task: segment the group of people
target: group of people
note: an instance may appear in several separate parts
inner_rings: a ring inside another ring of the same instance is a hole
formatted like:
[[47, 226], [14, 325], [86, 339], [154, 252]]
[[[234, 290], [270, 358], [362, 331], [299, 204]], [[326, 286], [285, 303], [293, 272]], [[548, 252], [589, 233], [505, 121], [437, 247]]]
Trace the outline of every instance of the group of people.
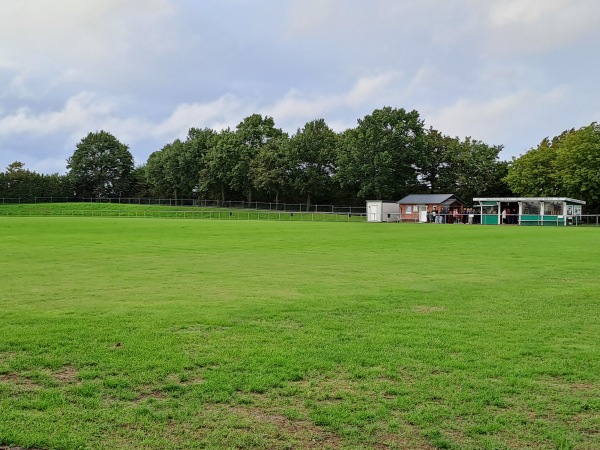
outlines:
[[502, 209], [501, 214], [502, 224], [514, 224], [518, 223], [517, 211], [513, 212], [510, 208], [511, 207], [506, 207]]
[[429, 214], [428, 222], [441, 224], [446, 223], [457, 223], [470, 224], [479, 223], [480, 217], [476, 212], [474, 208], [464, 208], [461, 213], [459, 208], [451, 208], [443, 207], [439, 213], [435, 206]]

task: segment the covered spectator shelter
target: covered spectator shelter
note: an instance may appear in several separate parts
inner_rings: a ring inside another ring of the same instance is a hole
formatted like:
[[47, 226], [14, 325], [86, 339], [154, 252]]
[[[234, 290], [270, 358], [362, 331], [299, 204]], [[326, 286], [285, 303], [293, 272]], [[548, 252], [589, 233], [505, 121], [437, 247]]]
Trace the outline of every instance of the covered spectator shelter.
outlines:
[[473, 198], [474, 204], [481, 216], [481, 223], [494, 225], [503, 224], [566, 226], [578, 222], [582, 212], [582, 207], [585, 201], [563, 197], [501, 197], [499, 198]]

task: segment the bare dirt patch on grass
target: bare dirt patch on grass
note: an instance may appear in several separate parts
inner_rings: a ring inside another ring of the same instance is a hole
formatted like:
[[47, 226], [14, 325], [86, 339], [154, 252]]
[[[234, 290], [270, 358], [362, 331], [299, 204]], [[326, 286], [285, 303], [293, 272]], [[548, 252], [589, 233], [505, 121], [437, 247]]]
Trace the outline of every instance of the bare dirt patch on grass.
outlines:
[[8, 362], [15, 358], [16, 354], [13, 352], [0, 352], [0, 364]]
[[204, 383], [204, 378], [200, 374], [196, 373], [187, 373], [182, 376], [177, 374], [171, 374], [166, 377], [167, 383], [179, 385], [183, 386], [187, 386], [196, 385]]
[[21, 391], [29, 391], [36, 390], [42, 388], [42, 385], [34, 380], [16, 373], [9, 373], [7, 374], [0, 374], [0, 382], [1, 382], [13, 385], [15, 388]]
[[16, 447], [0, 446], [0, 450], [40, 450], [38, 449], [30, 448]]
[[81, 380], [78, 377], [78, 371], [73, 367], [69, 366], [65, 366], [57, 371], [51, 372], [50, 375], [57, 381], [62, 384], [80, 384]]
[[446, 311], [446, 308], [442, 306], [422, 305], [417, 305], [412, 308], [413, 312], [421, 314], [430, 314], [435, 313], [442, 312]]
[[136, 399], [131, 402], [137, 404], [141, 403], [147, 400], [164, 400], [168, 397], [164, 392], [157, 390], [149, 389], [151, 390], [142, 391]]
[[318, 426], [306, 419], [291, 419], [280, 414], [266, 412], [259, 408], [251, 406], [238, 406], [230, 407], [232, 413], [248, 420], [260, 427], [270, 429], [269, 435], [278, 440], [283, 439], [294, 444], [294, 448], [309, 449], [337, 449], [342, 447], [343, 441], [341, 437]]

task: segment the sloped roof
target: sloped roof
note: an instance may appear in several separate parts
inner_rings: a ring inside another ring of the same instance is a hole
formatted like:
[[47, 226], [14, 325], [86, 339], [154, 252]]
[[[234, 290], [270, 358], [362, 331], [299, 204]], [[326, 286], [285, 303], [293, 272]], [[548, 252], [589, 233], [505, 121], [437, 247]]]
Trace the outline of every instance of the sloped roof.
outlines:
[[436, 205], [445, 203], [449, 204], [457, 200], [460, 203], [464, 203], [453, 194], [410, 194], [397, 202], [399, 204], [432, 204]]

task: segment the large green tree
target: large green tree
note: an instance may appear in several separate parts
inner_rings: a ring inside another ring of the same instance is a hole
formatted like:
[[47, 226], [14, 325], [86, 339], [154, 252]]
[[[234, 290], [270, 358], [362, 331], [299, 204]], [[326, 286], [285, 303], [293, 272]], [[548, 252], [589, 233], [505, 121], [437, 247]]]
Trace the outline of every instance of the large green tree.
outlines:
[[169, 196], [175, 198], [192, 198], [198, 193], [199, 175], [203, 166], [203, 159], [211, 145], [215, 132], [209, 129], [190, 128], [185, 141], [177, 139], [171, 143], [167, 144], [159, 151], [151, 154], [146, 165], [146, 171], [148, 182], [152, 185], [154, 194], [163, 197]]
[[278, 139], [283, 136], [283, 132], [275, 126], [273, 119], [259, 114], [253, 114], [238, 124], [235, 131], [228, 129], [221, 132], [212, 140], [203, 158], [202, 168], [200, 172], [199, 191], [204, 196], [220, 191], [221, 200], [225, 200], [226, 193], [233, 193], [245, 197], [248, 201], [252, 201], [252, 195], [257, 183], [251, 178], [255, 172], [253, 168], [254, 162], [263, 147], [267, 146], [274, 139]]
[[468, 137], [463, 140], [458, 140], [456, 145], [451, 148], [454, 154], [450, 157], [453, 162], [453, 174], [455, 181], [453, 193], [468, 203], [476, 196], [498, 196], [507, 195], [510, 191], [503, 180], [506, 174], [507, 166], [498, 159], [502, 146], [489, 145], [481, 141]]
[[561, 181], [563, 195], [574, 198], [583, 199], [588, 203], [587, 211], [600, 211], [600, 124], [593, 123], [588, 126], [567, 134], [558, 146], [555, 163], [555, 178]]
[[290, 138], [288, 156], [290, 163], [290, 172], [293, 186], [305, 200], [308, 207], [313, 199], [319, 201], [328, 200], [334, 183], [335, 166], [337, 143], [337, 135], [326, 123], [324, 119], [318, 119], [307, 123]]
[[538, 146], [513, 161], [510, 166], [505, 180], [515, 193], [526, 196], [565, 196], [585, 200], [587, 204], [586, 209], [590, 211], [600, 211], [600, 126], [595, 122], [587, 126], [577, 129], [570, 129], [551, 139], [546, 138]]
[[218, 133], [212, 138], [211, 143], [203, 157], [202, 166], [199, 175], [199, 181], [198, 185], [199, 193], [202, 198], [211, 198], [215, 195], [219, 196], [221, 201], [225, 201], [230, 190], [231, 180], [238, 156], [236, 154], [239, 147], [239, 142], [234, 131], [229, 128]]
[[18, 161], [9, 164], [4, 173], [0, 173], [0, 197], [9, 198], [32, 199], [35, 197], [63, 197], [72, 196], [72, 192], [68, 176], [56, 174], [40, 174], [25, 168], [25, 164]]
[[279, 138], [283, 136], [282, 130], [275, 127], [274, 119], [268, 116], [264, 117], [259, 114], [253, 114], [242, 121], [236, 128], [237, 151], [232, 154], [234, 161], [229, 178], [229, 182], [231, 189], [243, 193], [248, 201], [252, 201], [252, 195], [255, 184], [252, 179], [252, 170], [253, 162], [263, 148], [270, 143], [271, 140]]
[[423, 166], [424, 127], [417, 111], [408, 111], [386, 107], [374, 111], [359, 121], [356, 128], [345, 133], [338, 159], [338, 169], [337, 179], [343, 187], [357, 188], [357, 196], [361, 198], [386, 199], [395, 199], [419, 189], [418, 168]]
[[70, 171], [68, 175], [72, 181], [76, 194], [83, 197], [114, 197], [127, 195], [132, 183], [131, 174], [134, 168], [133, 156], [129, 151], [128, 146], [121, 143], [111, 134], [105, 131], [90, 133], [78, 143], [73, 154], [67, 161], [67, 167]]
[[158, 152], [153, 152], [150, 156], [146, 165], [146, 172], [148, 181], [154, 186], [154, 194], [161, 197], [171, 197], [175, 199], [181, 198], [184, 187], [184, 179], [182, 176], [182, 171], [181, 156], [184, 151], [184, 143], [178, 139], [171, 143], [167, 144]]
[[457, 138], [451, 138], [432, 128], [425, 131], [423, 141], [421, 164], [419, 168], [419, 178], [423, 186], [424, 191], [432, 193], [443, 193], [454, 192], [456, 179], [455, 173], [457, 166], [456, 149], [459, 143]]
[[531, 149], [523, 155], [513, 160], [506, 175], [505, 180], [510, 187], [512, 191], [519, 195], [526, 196], [556, 196], [562, 194], [561, 182], [557, 179], [554, 166], [556, 158], [556, 153], [558, 144], [562, 138], [554, 138], [551, 142], [547, 137], [539, 144], [537, 148]]
[[269, 200], [273, 200], [278, 204], [280, 200], [280, 196], [291, 188], [291, 180], [290, 176], [291, 170], [290, 163], [290, 159], [288, 155], [289, 149], [289, 137], [284, 133], [281, 137], [271, 139], [262, 146], [251, 163], [250, 168], [250, 175], [254, 188], [260, 192], [264, 192]]
[[190, 128], [179, 158], [181, 182], [181, 194], [191, 198], [198, 194], [199, 186], [199, 178], [204, 162], [204, 157], [214, 143], [215, 131], [208, 128], [201, 129], [197, 128]]

